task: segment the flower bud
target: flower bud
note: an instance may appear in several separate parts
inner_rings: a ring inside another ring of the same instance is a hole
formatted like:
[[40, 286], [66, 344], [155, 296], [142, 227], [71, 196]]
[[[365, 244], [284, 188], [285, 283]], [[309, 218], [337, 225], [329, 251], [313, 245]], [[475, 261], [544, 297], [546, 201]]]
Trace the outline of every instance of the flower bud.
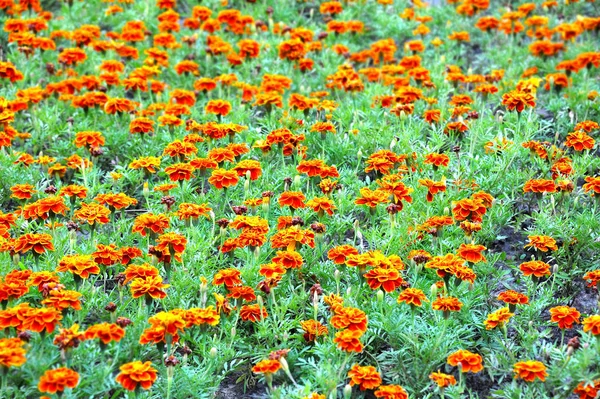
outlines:
[[[213, 347], [210, 349], [209, 356], [213, 359], [217, 358], [218, 354], [218, 351], [216, 347]], [[233, 333], [233, 328], [232, 331]]]
[[376, 295], [377, 299], [377, 301], [381, 303], [384, 299], [384, 295], [383, 291], [379, 290], [378, 290]]
[[432, 284], [431, 288], [430, 286], [430, 291], [432, 298], [437, 298], [438, 288], [436, 284]]
[[348, 384], [346, 384], [343, 390], [343, 395], [344, 399], [350, 399], [352, 396], [352, 387]]

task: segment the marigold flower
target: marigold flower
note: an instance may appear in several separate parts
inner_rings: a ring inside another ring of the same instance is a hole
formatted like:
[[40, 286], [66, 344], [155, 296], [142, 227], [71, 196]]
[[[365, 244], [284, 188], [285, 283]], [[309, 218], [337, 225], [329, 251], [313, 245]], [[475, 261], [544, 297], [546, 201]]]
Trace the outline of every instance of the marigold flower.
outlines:
[[510, 319], [514, 314], [510, 312], [509, 308], [505, 307], [497, 310], [495, 312], [488, 314], [487, 320], [483, 323], [488, 331], [497, 327], [503, 327]]
[[498, 295], [497, 299], [509, 305], [509, 311], [514, 312], [516, 308], [516, 305], [521, 304], [528, 304], [529, 302], [527, 295], [517, 292], [513, 290], [507, 290], [502, 292]]
[[56, 272], [69, 272], [83, 279], [87, 279], [92, 274], [100, 274], [100, 269], [93, 259], [91, 255], [83, 255], [75, 254], [73, 255], [65, 255], [60, 261], [56, 269]]
[[306, 199], [303, 193], [299, 192], [286, 191], [281, 194], [278, 200], [278, 202], [281, 207], [288, 206], [293, 209], [303, 208], [306, 206], [304, 202]]
[[545, 252], [550, 251], [548, 250], [555, 251], [558, 249], [555, 241], [552, 237], [541, 235], [532, 235], [528, 237], [529, 243], [524, 246], [524, 248], [533, 247], [540, 251]]
[[584, 321], [583, 322], [583, 331], [586, 332], [591, 332], [593, 335], [598, 336], [600, 335], [600, 315], [592, 315], [582, 320]]
[[149, 361], [143, 363], [140, 361], [133, 361], [120, 366], [120, 373], [116, 376], [116, 381], [129, 391], [133, 391], [140, 387], [144, 389], [150, 389], [157, 378], [157, 370], [152, 367], [152, 363]]
[[448, 364], [452, 366], [461, 366], [461, 372], [465, 373], [470, 372], [477, 373], [483, 370], [482, 357], [479, 355], [466, 350], [461, 349], [449, 355], [447, 359]]
[[87, 340], [99, 338], [105, 346], [106, 345], [113, 341], [118, 342], [123, 338], [125, 334], [125, 330], [119, 326], [115, 324], [109, 323], [102, 323], [90, 326], [85, 332], [83, 337]]
[[576, 132], [569, 133], [564, 144], [566, 147], [570, 147], [577, 151], [589, 150], [593, 149], [595, 144], [595, 140], [591, 137], [584, 131], [574, 131]]
[[306, 341], [310, 342], [315, 341], [316, 337], [327, 335], [329, 332], [327, 327], [323, 325], [317, 320], [307, 320], [301, 322], [300, 325], [304, 332], [303, 336]]
[[237, 173], [233, 170], [229, 170], [218, 168], [213, 170], [211, 176], [208, 180], [209, 183], [214, 186], [218, 189], [227, 188], [233, 186], [237, 184], [239, 180]]
[[367, 390], [367, 389], [371, 390], [376, 388], [381, 385], [382, 380], [380, 375], [377, 371], [374, 366], [361, 366], [355, 363], [348, 372], [348, 376], [350, 379], [349, 383], [351, 386], [358, 385], [361, 391]]
[[461, 244], [457, 251], [457, 255], [462, 258], [471, 263], [486, 262], [486, 258], [480, 253], [488, 248], [482, 245], [470, 244]]
[[38, 390], [41, 392], [53, 394], [58, 392], [62, 392], [67, 388], [74, 388], [78, 385], [79, 379], [79, 374], [75, 371], [68, 368], [63, 367], [55, 369], [46, 370], [40, 379], [38, 385]]
[[439, 372], [434, 372], [429, 375], [429, 378], [441, 388], [446, 388], [452, 385], [456, 385], [456, 380], [454, 376], [448, 374], [442, 373], [438, 371]]
[[450, 311], [460, 311], [463, 304], [457, 298], [453, 297], [439, 297], [431, 303], [434, 310], [438, 310], [443, 311], [446, 316]]
[[335, 309], [335, 313], [330, 321], [332, 326], [337, 329], [346, 329], [352, 331], [359, 331], [363, 334], [367, 329], [367, 322], [368, 322], [366, 313], [359, 309], [351, 307], [340, 307]]
[[375, 397], [379, 398], [388, 399], [407, 399], [409, 398], [408, 394], [404, 388], [398, 385], [380, 385], [378, 389], [374, 393]]
[[278, 360], [270, 359], [263, 359], [253, 366], [252, 371], [256, 374], [273, 374], [277, 372], [281, 368], [281, 364]]
[[343, 264], [346, 262], [346, 258], [351, 255], [358, 255], [358, 250], [354, 247], [350, 245], [341, 245], [333, 248], [328, 251], [328, 259], [332, 260], [336, 264]]
[[394, 291], [394, 290], [402, 285], [404, 281], [401, 276], [397, 269], [390, 269], [379, 267], [370, 270], [370, 271], [363, 275], [371, 289], [376, 290], [381, 287], [382, 287], [384, 291], [389, 293]]
[[24, 348], [25, 342], [20, 340], [19, 338], [0, 338], [0, 367], [5, 368], [15, 367], [19, 367], [23, 365], [26, 361], [26, 352]]
[[533, 382], [536, 378], [544, 382], [548, 374], [546, 372], [546, 367], [542, 362], [529, 360], [525, 361], [518, 362], [513, 366], [513, 370], [515, 374], [515, 378], [521, 378], [525, 381], [529, 382]]
[[31, 198], [33, 194], [37, 192], [32, 185], [26, 183], [24, 184], [17, 184], [11, 187], [10, 189], [12, 193], [10, 198], [14, 198], [22, 200]]
[[525, 276], [533, 276], [537, 278], [545, 276], [550, 274], [550, 265], [542, 261], [534, 260], [533, 261], [523, 262], [519, 267]]
[[502, 104], [506, 106], [509, 111], [513, 111], [516, 110], [519, 114], [524, 110], [526, 106], [531, 107], [536, 106], [535, 99], [531, 93], [514, 90], [503, 95]]
[[205, 112], [215, 114], [220, 117], [227, 116], [231, 110], [231, 105], [228, 101], [224, 100], [210, 100], [205, 107]]
[[552, 193], [556, 192], [556, 186], [554, 180], [538, 179], [533, 179], [526, 182], [523, 189], [524, 192], [545, 193]]
[[145, 213], [135, 218], [132, 230], [132, 232], [137, 233], [144, 237], [147, 233], [154, 234], [162, 234], [170, 225], [168, 217], [162, 214]]
[[353, 330], [345, 329], [336, 333], [333, 342], [336, 343], [338, 348], [347, 352], [354, 352], [358, 353], [362, 352], [363, 346], [360, 340], [361, 335], [364, 333], [358, 330]]
[[262, 308], [257, 304], [252, 305], [245, 305], [240, 308], [240, 316], [242, 320], [247, 321], [253, 322], [257, 322], [269, 316], [263, 306]]
[[44, 234], [28, 233], [24, 235], [19, 237], [15, 240], [14, 251], [23, 254], [33, 249], [34, 255], [40, 255], [47, 251], [54, 251], [54, 247], [52, 241], [52, 236], [49, 234]]
[[402, 291], [399, 295], [397, 299], [398, 304], [403, 302], [414, 307], [421, 307], [424, 302], [429, 302], [426, 296], [422, 290], [415, 288], [409, 287]]
[[585, 178], [586, 183], [582, 185], [582, 187], [586, 193], [591, 191], [591, 195], [593, 196], [596, 194], [600, 194], [600, 176], [597, 177], [587, 176]]
[[557, 306], [549, 309], [549, 311], [551, 316], [550, 321], [557, 323], [560, 329], [571, 329], [575, 323], [579, 323], [580, 313], [577, 309], [573, 307], [563, 306]]
[[596, 399], [598, 394], [600, 391], [600, 379], [598, 379], [589, 384], [585, 382], [580, 382], [574, 390], [573, 393], [579, 396], [580, 399]]
[[217, 272], [214, 276], [213, 281], [213, 285], [219, 285], [224, 284], [228, 288], [238, 285], [242, 285], [242, 282], [240, 278], [241, 273], [238, 269], [230, 268], [228, 269], [223, 269]]
[[82, 295], [82, 294], [76, 291], [51, 289], [47, 296], [41, 303], [43, 305], [47, 307], [51, 307], [61, 311], [68, 308], [71, 308], [75, 310], [81, 310], [81, 303], [79, 299]]
[[105, 224], [110, 221], [109, 217], [110, 213], [109, 209], [97, 203], [92, 202], [88, 204], [82, 203], [80, 208], [74, 212], [73, 216], [81, 221], [86, 222], [90, 225], [99, 224]]
[[161, 299], [165, 298], [167, 295], [164, 289], [171, 287], [169, 284], [163, 284], [163, 279], [159, 276], [147, 276], [144, 278], [134, 278], [130, 286], [131, 293], [133, 298], [145, 296], [146, 298]]

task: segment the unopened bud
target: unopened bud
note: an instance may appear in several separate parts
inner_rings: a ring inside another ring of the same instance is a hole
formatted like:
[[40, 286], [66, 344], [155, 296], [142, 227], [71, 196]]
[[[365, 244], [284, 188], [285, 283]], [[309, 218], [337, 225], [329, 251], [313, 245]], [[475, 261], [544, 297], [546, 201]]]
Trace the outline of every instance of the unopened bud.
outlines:
[[376, 295], [377, 297], [378, 302], [383, 302], [384, 299], [384, 295], [383, 291], [379, 290], [378, 290]]
[[343, 390], [343, 393], [344, 399], [350, 399], [352, 396], [352, 387], [348, 384], [346, 384]]
[[432, 284], [431, 288], [430, 286], [430, 291], [432, 298], [437, 298], [438, 288], [436, 284]]
[[[218, 355], [218, 351], [216, 347], [212, 347], [210, 350], [209, 354], [211, 358], [216, 359]], [[234, 331], [234, 329], [232, 329], [232, 334]]]

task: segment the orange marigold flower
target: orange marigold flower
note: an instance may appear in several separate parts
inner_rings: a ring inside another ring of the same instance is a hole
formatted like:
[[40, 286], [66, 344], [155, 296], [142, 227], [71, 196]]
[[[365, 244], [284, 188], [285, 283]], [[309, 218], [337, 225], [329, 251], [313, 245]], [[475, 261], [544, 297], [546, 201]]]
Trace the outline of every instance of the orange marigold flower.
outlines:
[[592, 271], [591, 271], [585, 274], [583, 277], [584, 280], [589, 281], [588, 286], [589, 287], [593, 287], [599, 284], [600, 284], [600, 269]]
[[516, 305], [523, 304], [528, 304], [529, 302], [527, 295], [518, 292], [513, 290], [507, 290], [500, 293], [497, 297], [497, 299], [509, 305], [509, 311], [514, 312], [516, 308]]
[[485, 257], [481, 252], [487, 249], [484, 245], [468, 244], [461, 244], [457, 251], [457, 255], [467, 261], [472, 263], [485, 262], [487, 261]]
[[273, 374], [277, 372], [281, 368], [281, 364], [278, 360], [270, 359], [263, 359], [253, 366], [252, 371], [256, 374]]
[[247, 321], [253, 322], [257, 322], [267, 317], [268, 317], [268, 313], [264, 308], [257, 304], [251, 305], [245, 305], [240, 308], [240, 316], [242, 320]]
[[597, 177], [587, 176], [585, 178], [586, 183], [582, 185], [582, 187], [586, 193], [591, 191], [591, 195], [593, 196], [596, 194], [600, 194], [600, 176]]
[[550, 265], [542, 261], [536, 260], [525, 262], [518, 266], [525, 276], [533, 276], [536, 278], [542, 277], [550, 274]]
[[113, 341], [118, 342], [123, 338], [125, 334], [125, 330], [116, 324], [108, 323], [103, 323], [97, 324], [91, 326], [85, 331], [84, 336], [86, 340], [96, 339], [97, 338], [101, 340], [104, 345], [106, 345]]
[[358, 250], [354, 247], [350, 245], [340, 245], [342, 246], [337, 246], [328, 251], [328, 259], [332, 260], [336, 264], [343, 264], [346, 262], [346, 258], [351, 255], [357, 255], [359, 254]]
[[37, 192], [32, 185], [26, 183], [24, 184], [17, 184], [11, 187], [10, 189], [12, 193], [10, 198], [23, 199], [29, 199]]
[[580, 382], [573, 392], [574, 394], [578, 395], [580, 399], [596, 399], [598, 394], [600, 391], [600, 379], [598, 379], [589, 384], [585, 382]]
[[164, 171], [169, 177], [170, 181], [176, 181], [189, 180], [194, 176], [193, 174], [194, 168], [191, 164], [187, 163], [176, 163], [165, 168]]
[[27, 330], [40, 333], [44, 331], [48, 333], [52, 333], [57, 325], [63, 317], [60, 310], [53, 308], [31, 308], [27, 307], [22, 309], [22, 312], [17, 312], [17, 318], [21, 321], [20, 330]]
[[144, 117], [139, 117], [132, 120], [129, 125], [129, 130], [131, 134], [146, 134], [154, 132], [154, 121], [148, 118]]
[[583, 331], [586, 332], [591, 332], [593, 335], [598, 336], [600, 335], [600, 315], [591, 315], [583, 320]]
[[25, 342], [18, 338], [0, 338], [0, 366], [7, 369], [11, 367], [20, 367], [27, 361], [25, 356], [26, 352], [24, 348]]
[[571, 329], [575, 323], [579, 323], [580, 313], [577, 309], [573, 307], [563, 306], [557, 306], [549, 309], [551, 317], [550, 321], [557, 323], [560, 329]]
[[359, 309], [351, 307], [340, 307], [335, 309], [335, 313], [330, 322], [334, 328], [339, 329], [345, 329], [353, 331], [359, 331], [363, 334], [367, 329], [367, 324], [368, 322], [366, 313]]
[[40, 255], [47, 251], [54, 251], [54, 247], [52, 241], [52, 236], [49, 234], [44, 234], [28, 233], [24, 235], [19, 237], [15, 241], [14, 251], [23, 254], [33, 249], [35, 255]]
[[533, 235], [529, 236], [528, 235], [529, 243], [523, 247], [525, 248], [532, 247], [540, 251], [545, 252], [550, 251], [548, 250], [555, 251], [558, 249], [555, 241], [552, 237], [541, 235]]
[[74, 218], [78, 219], [83, 222], [87, 222], [89, 225], [100, 224], [105, 224], [109, 222], [110, 210], [107, 208], [97, 203], [92, 202], [88, 204], [84, 203], [81, 204], [81, 208], [77, 210], [73, 213]]
[[367, 389], [371, 390], [377, 388], [381, 384], [382, 380], [380, 375], [377, 371], [374, 366], [361, 366], [355, 363], [348, 372], [348, 376], [350, 379], [349, 383], [351, 386], [358, 385], [361, 391], [367, 390]]
[[595, 144], [595, 140], [591, 137], [584, 131], [576, 131], [569, 134], [566, 139], [565, 143], [564, 143], [566, 147], [572, 147], [575, 151], [592, 150]]
[[281, 194], [278, 200], [278, 202], [281, 207], [288, 206], [293, 209], [303, 208], [306, 206], [303, 201], [307, 200], [302, 192], [298, 192], [286, 191]]
[[523, 189], [524, 192], [545, 193], [552, 193], [556, 192], [556, 186], [554, 180], [538, 179], [533, 179], [526, 182]]
[[316, 337], [327, 335], [329, 332], [327, 327], [323, 325], [317, 320], [308, 320], [300, 322], [301, 326], [304, 332], [303, 338], [308, 342], [315, 341]]
[[56, 269], [56, 272], [68, 272], [83, 279], [87, 279], [92, 274], [100, 274], [100, 269], [93, 259], [91, 255], [83, 255], [75, 254], [73, 255], [65, 255], [60, 261]]
[[149, 157], [144, 157], [137, 159], [133, 161], [129, 164], [129, 168], [134, 169], [144, 169], [148, 173], [156, 173], [155, 167], [156, 168], [160, 166], [160, 158], [151, 156], [147, 156]]
[[221, 117], [223, 116], [227, 116], [231, 110], [231, 105], [228, 101], [224, 100], [210, 100], [205, 107], [205, 112], [215, 114]]
[[152, 234], [162, 234], [170, 225], [168, 217], [162, 214], [145, 213], [135, 218], [132, 230], [134, 233], [138, 233], [143, 236], [149, 233]]
[[448, 296], [449, 297], [439, 297], [435, 299], [432, 303], [432, 309], [442, 311], [447, 315], [449, 311], [460, 311], [463, 305], [457, 298]]
[[374, 393], [375, 397], [379, 398], [388, 399], [409, 399], [408, 394], [404, 388], [398, 385], [381, 385]]
[[429, 375], [429, 377], [438, 387], [442, 388], [446, 388], [452, 385], [456, 385], [456, 380], [454, 376], [448, 374], [442, 373], [438, 371], [439, 372], [434, 372]]
[[40, 379], [38, 385], [38, 390], [41, 392], [53, 394], [60, 392], [62, 393], [66, 388], [74, 388], [78, 385], [79, 379], [79, 374], [75, 371], [68, 368], [63, 367], [55, 369], [46, 370]]
[[213, 285], [220, 285], [224, 284], [228, 288], [238, 285], [242, 285], [242, 282], [240, 278], [241, 273], [238, 269], [230, 268], [228, 269], [223, 269], [219, 271], [214, 275], [213, 280]]
[[390, 269], [379, 267], [371, 270], [364, 275], [367, 282], [371, 289], [376, 290], [382, 287], [384, 291], [389, 293], [394, 291], [394, 290], [402, 285], [404, 281], [401, 276], [397, 269]]
[[544, 382], [547, 376], [546, 367], [542, 362], [529, 360], [525, 361], [518, 362], [513, 366], [513, 370], [515, 374], [515, 378], [521, 378], [525, 381], [529, 382], [533, 382], [536, 378]]
[[336, 333], [333, 342], [336, 343], [338, 348], [347, 352], [354, 352], [359, 353], [363, 351], [363, 346], [360, 341], [360, 337], [362, 336], [363, 332], [358, 330], [353, 330], [345, 329]]
[[434, 198], [434, 195], [440, 192], [446, 192], [446, 186], [445, 177], [440, 181], [435, 181], [428, 179], [419, 179], [419, 184], [425, 187], [427, 187], [428, 191], [426, 198], [428, 202], [432, 202]]
[[54, 308], [60, 311], [66, 309], [71, 308], [75, 310], [81, 310], [81, 303], [79, 299], [82, 295], [82, 294], [76, 291], [51, 289], [48, 294], [48, 296], [40, 303], [45, 306]]
[[405, 303], [413, 307], [421, 307], [423, 302], [429, 302], [426, 296], [422, 290], [415, 288], [409, 287], [402, 291], [399, 295], [397, 299], [397, 303]]
[[481, 199], [477, 199], [467, 198], [455, 202], [452, 210], [455, 220], [460, 221], [465, 220], [470, 218], [472, 222], [482, 222], [482, 217], [486, 212], [486, 207]]
[[461, 349], [449, 355], [447, 359], [448, 364], [455, 366], [461, 366], [461, 372], [465, 373], [470, 372], [477, 373], [483, 370], [482, 357], [479, 355], [466, 350]]
[[371, 208], [375, 208], [378, 204], [385, 203], [389, 203], [389, 197], [388, 193], [380, 189], [372, 190], [368, 187], [364, 187], [360, 189], [360, 196], [355, 200], [355, 204], [360, 205], [365, 205]]
[[228, 170], [220, 168], [212, 170], [211, 176], [208, 180], [210, 184], [214, 186], [218, 189], [227, 188], [233, 186], [237, 184], [239, 180], [237, 173], [233, 170]]
[[150, 389], [157, 378], [157, 370], [152, 367], [152, 363], [149, 361], [143, 363], [140, 361], [133, 361], [120, 366], [120, 373], [116, 376], [116, 381], [129, 391], [133, 391], [140, 387], [144, 389]]
[[424, 163], [434, 165], [435, 168], [442, 167], [447, 167], [449, 163], [450, 159], [447, 155], [443, 154], [435, 153], [430, 153], [425, 156], [425, 160]]
[[133, 298], [145, 296], [147, 300], [148, 298], [161, 299], [165, 298], [167, 295], [164, 289], [171, 287], [169, 284], [163, 284], [163, 279], [159, 276], [148, 276], [144, 278], [134, 278], [130, 286], [131, 293]]
[[505, 325], [510, 319], [514, 314], [510, 312], [509, 308], [505, 307], [497, 310], [494, 312], [488, 315], [487, 319], [484, 323], [487, 330], [493, 329], [499, 326], [501, 327]]
[[509, 111], [516, 110], [519, 114], [523, 111], [526, 106], [531, 107], [536, 106], [535, 99], [531, 93], [519, 91], [515, 90], [510, 92], [503, 95], [502, 104], [506, 106]]

